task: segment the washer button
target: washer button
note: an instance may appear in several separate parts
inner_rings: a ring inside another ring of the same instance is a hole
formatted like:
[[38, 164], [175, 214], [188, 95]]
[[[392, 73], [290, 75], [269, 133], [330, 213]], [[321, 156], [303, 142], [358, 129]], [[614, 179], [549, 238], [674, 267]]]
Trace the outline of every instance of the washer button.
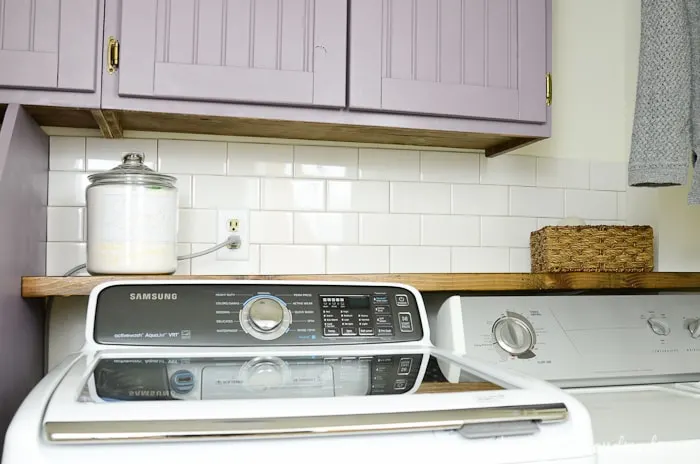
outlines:
[[406, 389], [408, 383], [406, 379], [396, 379], [394, 383], [394, 387], [393, 385], [394, 390], [402, 390]]
[[392, 320], [390, 316], [386, 315], [376, 315], [375, 318], [376, 324], [381, 325], [390, 325], [392, 324]]
[[385, 306], [378, 306], [374, 307], [374, 313], [377, 315], [382, 315], [391, 314], [389, 307]]
[[377, 327], [377, 334], [380, 336], [389, 336], [393, 335], [393, 328], [391, 327]]
[[399, 362], [399, 365], [397, 373], [399, 375], [408, 375], [410, 372], [412, 366], [413, 360], [412, 358], [401, 358]]
[[362, 336], [372, 336], [374, 335], [374, 331], [372, 327], [360, 327], [359, 330], [359, 335]]
[[396, 296], [395, 294], [395, 299], [396, 305], [400, 307], [404, 307], [409, 305], [409, 300], [407, 295], [405, 294], [397, 294]]
[[399, 312], [399, 325], [401, 332], [413, 332], [413, 327], [411, 314], [406, 312]]
[[345, 336], [353, 336], [357, 335], [357, 332], [355, 328], [353, 327], [343, 327], [342, 330], [342, 335]]
[[323, 332], [325, 337], [326, 336], [339, 336], [340, 334], [339, 329], [336, 327], [324, 327]]

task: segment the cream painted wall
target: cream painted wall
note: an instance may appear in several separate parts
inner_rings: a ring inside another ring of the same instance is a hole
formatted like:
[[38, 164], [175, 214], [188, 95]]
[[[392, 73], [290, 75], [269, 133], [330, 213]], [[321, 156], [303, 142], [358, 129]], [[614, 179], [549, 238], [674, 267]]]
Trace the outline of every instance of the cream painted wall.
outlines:
[[[552, 137], [514, 152], [521, 154], [567, 158], [601, 159], [618, 161], [628, 159], [634, 111], [638, 65], [640, 22], [640, 0], [609, 1], [603, 0], [571, 1], [553, 0], [553, 81], [554, 87], [552, 113], [553, 118]], [[648, 224], [655, 228], [657, 271], [700, 271], [700, 206], [688, 206], [687, 201], [688, 185], [680, 187], [651, 188], [629, 188], [626, 201], [627, 219], [629, 224]]]
[[621, 1], [595, 0], [577, 1], [553, 0], [553, 70], [552, 137], [519, 150], [514, 153], [542, 156], [599, 159], [619, 161], [627, 159], [629, 143], [629, 106], [633, 108], [634, 90], [636, 78], [636, 54], [634, 47], [638, 48], [639, 20], [639, 0], [625, 0]]

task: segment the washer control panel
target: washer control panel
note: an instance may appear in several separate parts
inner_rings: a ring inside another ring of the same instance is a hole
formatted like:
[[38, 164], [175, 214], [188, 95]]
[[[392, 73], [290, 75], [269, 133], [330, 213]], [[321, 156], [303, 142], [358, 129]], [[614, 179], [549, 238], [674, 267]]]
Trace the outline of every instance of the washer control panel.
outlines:
[[337, 285], [202, 283], [144, 284], [116, 284], [102, 289], [95, 300], [94, 341], [104, 344], [162, 346], [245, 346], [268, 345], [322, 345], [405, 342], [422, 340], [424, 334], [421, 315], [423, 305], [417, 294], [402, 287], [361, 285]]

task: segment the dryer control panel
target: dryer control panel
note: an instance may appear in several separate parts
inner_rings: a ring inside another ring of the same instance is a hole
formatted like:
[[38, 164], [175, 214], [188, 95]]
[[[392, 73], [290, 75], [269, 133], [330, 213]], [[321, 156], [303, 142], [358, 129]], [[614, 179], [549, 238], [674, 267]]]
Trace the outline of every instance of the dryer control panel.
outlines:
[[245, 346], [268, 345], [322, 345], [405, 342], [418, 341], [423, 338], [422, 317], [423, 305], [413, 292], [401, 287], [361, 285], [246, 284], [226, 283], [218, 284], [204, 283], [142, 284], [116, 284], [101, 290], [95, 300], [94, 341], [104, 344], [162, 346]]
[[622, 385], [640, 383], [687, 381], [700, 379], [700, 294], [668, 295], [579, 295], [451, 297], [439, 311], [432, 334], [436, 346], [565, 386]]

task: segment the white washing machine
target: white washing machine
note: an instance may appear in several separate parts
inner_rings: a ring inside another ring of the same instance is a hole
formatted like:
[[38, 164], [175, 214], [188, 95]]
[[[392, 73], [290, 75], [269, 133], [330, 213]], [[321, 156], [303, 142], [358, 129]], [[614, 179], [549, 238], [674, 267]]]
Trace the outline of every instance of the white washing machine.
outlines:
[[[84, 347], [50, 372], [29, 394], [12, 421], [5, 442], [2, 464], [99, 462], [105, 464], [228, 462], [255, 463], [271, 461], [352, 463], [381, 462], [421, 463], [454, 453], [478, 463], [529, 463], [592, 464], [596, 457], [589, 415], [581, 403], [552, 385], [478, 361], [468, 362], [431, 346], [425, 310], [420, 294], [410, 287], [388, 284], [238, 281], [126, 281], [106, 284], [94, 289], [89, 299]], [[448, 382], [440, 371], [461, 373], [455, 382]]]
[[[433, 325], [433, 339], [436, 345], [460, 355], [545, 380], [561, 387], [581, 401], [590, 412], [600, 463], [687, 463], [700, 461], [700, 310], [700, 295], [669, 295], [587, 296], [582, 295], [451, 297], [441, 306]], [[460, 377], [455, 370], [445, 376], [452, 381]]]

